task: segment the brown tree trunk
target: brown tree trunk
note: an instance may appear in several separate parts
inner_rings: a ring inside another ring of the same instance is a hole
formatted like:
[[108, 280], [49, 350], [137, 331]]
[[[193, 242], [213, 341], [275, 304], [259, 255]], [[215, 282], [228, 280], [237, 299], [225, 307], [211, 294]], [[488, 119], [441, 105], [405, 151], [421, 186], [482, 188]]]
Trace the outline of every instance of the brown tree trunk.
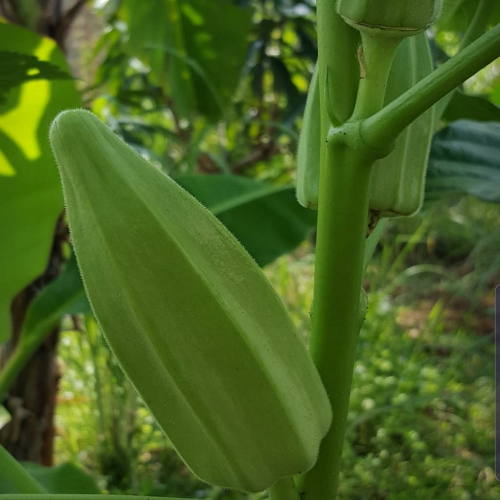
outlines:
[[[54, 420], [55, 406], [59, 375], [56, 362], [58, 331], [56, 330], [50, 334], [25, 367], [8, 393], [3, 403], [11, 415], [12, 420], [0, 430], [0, 442], [17, 460], [35, 462], [44, 465], [53, 465]], [[1, 358], [5, 362], [16, 346], [25, 316], [30, 304], [40, 290], [58, 275], [63, 264], [62, 244], [66, 231], [61, 219], [58, 223], [49, 264], [44, 274], [18, 294], [13, 300], [11, 309], [13, 322], [13, 331], [10, 341], [4, 346]]]

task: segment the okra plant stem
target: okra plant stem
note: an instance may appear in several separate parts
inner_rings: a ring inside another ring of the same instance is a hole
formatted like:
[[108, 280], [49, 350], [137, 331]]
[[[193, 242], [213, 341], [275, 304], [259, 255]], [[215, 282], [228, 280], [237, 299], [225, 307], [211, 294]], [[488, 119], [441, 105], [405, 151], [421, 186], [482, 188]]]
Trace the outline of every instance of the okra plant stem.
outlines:
[[343, 127], [330, 134], [326, 148], [325, 162], [321, 164], [313, 312], [310, 351], [330, 398], [333, 412], [333, 423], [321, 446], [317, 464], [298, 482], [302, 500], [333, 500], [336, 493], [351, 386], [356, 342], [360, 324], [358, 314], [363, 271], [365, 238], [366, 234], [371, 167], [375, 159], [369, 157], [363, 149], [358, 135]]
[[[359, 292], [362, 284], [364, 251], [367, 220], [371, 168], [377, 157], [388, 154], [391, 145], [401, 131], [450, 91], [500, 55], [500, 26], [497, 26], [386, 107], [381, 109], [387, 79], [393, 59], [383, 62], [380, 57], [391, 52], [388, 47], [373, 45], [368, 49], [369, 40], [364, 36], [364, 71], [367, 75], [374, 60], [381, 73], [361, 83], [354, 113], [351, 121], [331, 130], [321, 156], [315, 279], [310, 351], [328, 393], [333, 411], [333, 423], [321, 446], [317, 464], [297, 482], [303, 500], [334, 500], [336, 496], [351, 386], [357, 335], [359, 330]], [[324, 80], [320, 80], [322, 103], [322, 114], [329, 104]], [[320, 34], [325, 27], [323, 19], [318, 14], [318, 30]], [[318, 64], [325, 64], [328, 58], [320, 51]], [[332, 113], [328, 113], [331, 121], [335, 119]]]
[[397, 48], [401, 42], [401, 38], [382, 36], [374, 36], [362, 31], [362, 50], [358, 50], [358, 55], [361, 71], [359, 87], [354, 111], [352, 116], [352, 120], [357, 120], [366, 118], [379, 111], [383, 107], [388, 78]]
[[[360, 292], [364, 268], [364, 256], [371, 172], [376, 158], [364, 146], [359, 129], [359, 120], [370, 116], [382, 108], [389, 74], [400, 39], [362, 33], [363, 51], [358, 52], [361, 79], [351, 123], [331, 131], [321, 158], [314, 296], [310, 351], [328, 393], [333, 412], [333, 423], [321, 446], [317, 464], [299, 482], [300, 491], [307, 500], [333, 500], [336, 495], [351, 387], [356, 345], [360, 326], [359, 317]], [[325, 96], [329, 89], [322, 89]]]

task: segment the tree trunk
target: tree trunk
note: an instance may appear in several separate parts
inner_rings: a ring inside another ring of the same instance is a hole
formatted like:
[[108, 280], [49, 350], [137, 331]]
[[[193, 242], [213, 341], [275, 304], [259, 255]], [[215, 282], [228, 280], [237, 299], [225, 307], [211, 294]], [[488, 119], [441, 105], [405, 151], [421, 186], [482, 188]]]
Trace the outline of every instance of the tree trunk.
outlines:
[[[0, 442], [17, 460], [35, 462], [44, 465], [53, 465], [54, 422], [55, 406], [58, 383], [60, 377], [56, 361], [58, 334], [57, 328], [48, 337], [22, 371], [14, 384], [8, 392], [3, 403], [13, 419], [0, 430]], [[49, 264], [44, 274], [18, 294], [13, 300], [11, 309], [13, 322], [13, 332], [10, 340], [4, 345], [1, 360], [6, 361], [16, 346], [27, 310], [39, 291], [58, 275], [63, 264], [62, 242], [66, 235], [66, 229], [61, 219], [58, 223]]]

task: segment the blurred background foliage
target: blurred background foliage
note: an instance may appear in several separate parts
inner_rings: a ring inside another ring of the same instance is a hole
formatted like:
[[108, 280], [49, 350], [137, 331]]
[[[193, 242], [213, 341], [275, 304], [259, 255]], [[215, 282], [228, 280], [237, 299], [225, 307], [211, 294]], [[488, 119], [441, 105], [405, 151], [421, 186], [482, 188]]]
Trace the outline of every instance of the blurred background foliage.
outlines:
[[[4, 243], [0, 251], [0, 361], [4, 367], [17, 345], [42, 345], [3, 398], [0, 439], [19, 459], [57, 466], [48, 470], [26, 465], [52, 491], [82, 492], [101, 491], [201, 498], [244, 498], [243, 494], [212, 488], [198, 481], [186, 469], [120, 369], [89, 311], [70, 249], [58, 177], [46, 140], [48, 125], [60, 109], [83, 106], [93, 111], [143, 156], [177, 180], [222, 220], [265, 270], [303, 336], [307, 338], [313, 285], [315, 213], [299, 207], [294, 198], [295, 155], [307, 90], [317, 56], [314, 0], [158, 0], [150, 3], [127, 0], [0, 0], [0, 13], [9, 24], [0, 24], [0, 205], [0, 229]], [[442, 106], [431, 153], [425, 205], [419, 215], [389, 222], [365, 278], [370, 304], [360, 336], [339, 496], [344, 499], [500, 499], [494, 473], [494, 288], [500, 281], [500, 67], [497, 61], [468, 82]], [[436, 66], [457, 52], [476, 14], [488, 4], [483, 31], [500, 20], [500, 4], [483, 0], [445, 0], [443, 17], [429, 35]], [[22, 390], [32, 379], [47, 380], [34, 408]], [[28, 454], [19, 442], [30, 443], [37, 453]]]

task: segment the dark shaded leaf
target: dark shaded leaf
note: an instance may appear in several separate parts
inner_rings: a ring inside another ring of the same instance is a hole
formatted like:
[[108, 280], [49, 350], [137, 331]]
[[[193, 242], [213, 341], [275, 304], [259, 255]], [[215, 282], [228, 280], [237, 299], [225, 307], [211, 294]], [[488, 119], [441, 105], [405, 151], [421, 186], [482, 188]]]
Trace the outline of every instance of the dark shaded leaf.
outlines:
[[[133, 0], [124, 0], [122, 4], [121, 13], [129, 28], [129, 37], [128, 48], [133, 55], [147, 61], [151, 69], [151, 81], [156, 85], [163, 87], [173, 98], [176, 112], [182, 116], [188, 117], [196, 107], [196, 99], [193, 86], [192, 76], [184, 58], [188, 56], [186, 49], [179, 4], [179, 0], [157, 0], [153, 2], [137, 2]], [[176, 56], [165, 54], [165, 49], [176, 52]]]
[[269, 62], [275, 81], [275, 85], [276, 89], [286, 94], [288, 115], [285, 121], [289, 122], [290, 118], [295, 119], [298, 114], [302, 113], [305, 106], [306, 96], [300, 92], [292, 81], [292, 77], [288, 69], [282, 60], [276, 57], [269, 57]]
[[428, 37], [431, 54], [434, 65], [435, 68], [444, 63], [450, 58], [441, 48], [436, 42], [433, 36]]
[[[438, 29], [442, 30], [460, 32], [465, 32], [469, 26], [474, 16], [480, 0], [443, 0], [443, 10], [437, 24]], [[494, 2], [493, 8], [490, 19], [490, 23], [493, 25], [500, 21], [500, 2]]]
[[122, 14], [129, 25], [130, 33], [129, 48], [134, 55], [147, 58], [152, 70], [152, 82], [164, 87], [174, 100], [174, 106], [180, 115], [189, 118], [193, 111], [199, 111], [214, 120], [220, 117], [225, 105], [232, 96], [240, 77], [244, 62], [248, 43], [247, 39], [251, 26], [252, 14], [249, 9], [243, 9], [232, 4], [231, 0], [218, 0], [214, 2], [207, 2], [203, 0], [158, 0], [154, 2], [138, 2], [127, 0], [123, 3]]
[[68, 463], [64, 463], [54, 467], [44, 467], [40, 465], [32, 463], [24, 463], [23, 465], [29, 474], [34, 478], [45, 488], [48, 493], [59, 494], [98, 494], [100, 491], [92, 477], [87, 474], [75, 465]]
[[310, 26], [300, 23], [299, 23], [296, 29], [297, 35], [301, 43], [301, 47], [300, 54], [308, 58], [314, 63], [317, 59], [318, 53], [315, 33], [310, 30]]
[[46, 287], [39, 294], [31, 304], [27, 312], [26, 319], [23, 325], [22, 336], [22, 340], [31, 340], [35, 336], [41, 341], [58, 323], [62, 315], [67, 314], [76, 314], [80, 313], [89, 314], [91, 310], [83, 288], [81, 279], [74, 254], [72, 254], [60, 275]]
[[427, 177], [426, 196], [427, 200], [439, 199], [447, 195], [468, 193], [487, 201], [500, 203], [500, 123], [491, 122], [485, 123], [462, 120], [452, 124], [435, 135], [432, 146]]
[[10, 90], [19, 86], [26, 82], [36, 80], [57, 80], [72, 79], [71, 75], [50, 62], [44, 61], [33, 55], [15, 52], [0, 50], [0, 104], [5, 103], [6, 97]]
[[500, 122], [500, 108], [485, 97], [481, 96], [468, 95], [459, 90], [453, 92], [451, 99], [442, 116], [443, 119], [450, 122], [462, 119], [466, 119], [480, 121], [495, 121]]
[[365, 272], [372, 258], [378, 244], [384, 232], [387, 227], [389, 219], [384, 218], [379, 220], [375, 228], [371, 233], [366, 240], [365, 245], [364, 266]]
[[249, 41], [248, 37], [252, 24], [252, 10], [232, 6], [229, 0], [220, 0], [208, 2], [204, 0], [182, 0], [181, 5], [181, 11], [183, 15], [183, 25], [188, 56], [199, 64], [208, 77], [203, 79], [199, 72], [192, 74], [200, 111], [213, 119], [220, 117], [220, 110], [216, 103], [211, 97], [211, 89], [207, 86], [207, 81], [219, 92], [221, 105], [228, 103], [236, 88], [244, 65], [246, 53]]

